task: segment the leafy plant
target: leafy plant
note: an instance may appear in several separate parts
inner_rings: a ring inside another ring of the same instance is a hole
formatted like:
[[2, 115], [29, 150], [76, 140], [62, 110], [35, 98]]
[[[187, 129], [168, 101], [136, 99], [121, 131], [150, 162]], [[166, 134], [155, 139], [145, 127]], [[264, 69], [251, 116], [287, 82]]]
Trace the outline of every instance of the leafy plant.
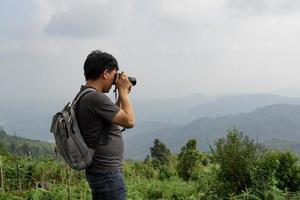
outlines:
[[155, 139], [154, 142], [154, 146], [150, 148], [152, 160], [152, 165], [153, 163], [154, 168], [158, 168], [161, 166], [165, 165], [169, 165], [170, 160], [171, 156], [171, 152], [170, 151], [163, 142], [162, 142], [157, 139]]
[[216, 178], [218, 183], [215, 188], [218, 194], [225, 197], [231, 194], [240, 194], [248, 188], [252, 188], [254, 181], [252, 175], [256, 173], [255, 171], [257, 170], [260, 157], [264, 154], [265, 150], [261, 145], [255, 142], [247, 136], [244, 135], [235, 128], [227, 131], [227, 137], [219, 139], [215, 142], [215, 148], [211, 147], [211, 157], [214, 162], [219, 165]]
[[181, 151], [178, 156], [177, 170], [179, 177], [186, 181], [192, 179], [196, 180], [198, 174], [200, 170], [201, 160], [201, 155], [199, 151], [197, 149], [197, 141], [194, 139], [192, 139], [188, 141], [186, 145], [181, 148]]

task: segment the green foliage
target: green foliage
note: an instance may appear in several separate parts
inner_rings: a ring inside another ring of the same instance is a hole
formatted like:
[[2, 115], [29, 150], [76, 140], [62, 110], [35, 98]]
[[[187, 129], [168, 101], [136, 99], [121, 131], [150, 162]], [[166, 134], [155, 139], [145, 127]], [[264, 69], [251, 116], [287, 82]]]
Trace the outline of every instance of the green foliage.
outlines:
[[277, 191], [273, 192], [275, 191], [266, 191], [264, 194], [264, 199], [267, 200], [285, 200], [286, 198], [285, 194], [283, 192], [279, 191], [275, 192]]
[[215, 163], [219, 165], [219, 168], [216, 173], [217, 173], [216, 180], [218, 184], [214, 186], [219, 195], [226, 196], [230, 194], [239, 194], [246, 190], [247, 188], [251, 188], [253, 185], [253, 175], [257, 169], [259, 161], [259, 158], [263, 155], [264, 151], [263, 147], [257, 143], [234, 128], [233, 130], [228, 130], [226, 138], [222, 138], [217, 140], [215, 144], [215, 148], [211, 148], [212, 159]]
[[171, 179], [162, 181], [156, 179], [152, 179], [151, 181], [143, 179], [138, 179], [131, 177], [126, 180], [128, 188], [128, 193], [127, 198], [128, 200], [153, 199], [178, 199], [186, 200], [190, 199], [193, 200], [200, 199], [201, 196], [203, 196], [203, 193], [199, 192], [197, 188], [196, 182], [192, 182], [186, 183], [188, 182], [183, 181], [177, 177], [172, 177]]
[[0, 144], [6, 148], [11, 154], [15, 155], [19, 155], [21, 156], [30, 154], [33, 158], [37, 158], [41, 156], [49, 156], [53, 157], [54, 155], [54, 147], [55, 145], [51, 143], [28, 139], [23, 138], [15, 136], [11, 136], [7, 135], [5, 131], [0, 126]]
[[50, 194], [49, 193], [47, 190], [43, 189], [36, 189], [34, 190], [33, 190], [27, 193], [26, 198], [26, 199], [31, 200], [41, 200], [45, 199], [45, 200], [49, 199], [50, 200], [54, 198], [50, 196], [53, 196]]
[[169, 165], [170, 160], [171, 156], [171, 152], [170, 151], [166, 146], [166, 145], [157, 139], [155, 139], [154, 142], [154, 146], [150, 148], [152, 160], [152, 165], [153, 163], [154, 168], [158, 168], [164, 165]]
[[4, 145], [0, 143], [0, 157], [1, 155], [4, 156], [8, 156], [9, 154], [7, 150], [4, 146]]
[[150, 199], [162, 199], [163, 197], [163, 192], [161, 188], [153, 187], [152, 187], [148, 190], [147, 195], [147, 197]]
[[129, 162], [129, 160], [125, 166], [124, 164], [124, 173], [125, 177], [140, 177], [144, 179], [146, 179], [157, 178], [158, 174], [158, 173], [154, 168], [151, 161], [150, 160], [144, 161], [146, 162], [139, 161]]
[[[235, 129], [228, 131], [227, 137], [217, 141], [215, 148], [211, 148], [211, 153], [201, 153], [196, 149], [197, 143], [195, 139], [190, 140], [182, 148], [178, 156], [173, 156], [163, 143], [157, 140], [151, 152], [152, 156], [142, 161], [125, 161], [123, 169], [127, 186], [127, 200], [155, 199], [190, 200], [249, 199], [262, 199], [271, 200], [289, 199], [293, 200], [300, 199], [300, 193], [291, 193], [291, 191], [299, 192], [299, 169], [298, 158], [289, 152], [268, 151]], [[83, 172], [78, 172], [71, 169], [62, 161], [47, 157], [40, 157], [36, 159], [29, 156], [12, 155], [6, 151], [4, 145], [0, 145], [1, 171], [2, 169], [0, 200], [50, 200], [73, 199], [91, 200], [91, 192]]]
[[192, 179], [196, 180], [197, 176], [197, 175], [200, 170], [201, 156], [200, 152], [197, 149], [197, 141], [194, 139], [192, 139], [188, 141], [186, 145], [181, 148], [181, 151], [178, 156], [177, 172], [179, 177], [186, 181]]
[[298, 164], [298, 157], [292, 153], [288, 151], [284, 152], [278, 152], [274, 153], [278, 160], [279, 164], [278, 170], [276, 172], [276, 178], [278, 182], [277, 187], [282, 190], [287, 190], [291, 192], [294, 192], [299, 191], [300, 187], [300, 167]]
[[251, 189], [257, 193], [261, 193], [258, 191], [263, 191], [268, 190], [271, 188], [275, 187], [277, 183], [277, 180], [275, 175], [278, 170], [279, 166], [279, 162], [272, 151], [264, 151], [264, 153], [257, 160], [256, 164], [252, 170], [251, 171], [251, 178], [252, 182]]
[[240, 194], [236, 196], [231, 197], [230, 200], [260, 200], [262, 199], [257, 196], [253, 194], [250, 194], [246, 192], [247, 193]]
[[0, 200], [23, 200], [23, 198], [12, 194], [10, 193], [2, 192], [1, 190], [0, 195]]
[[174, 176], [176, 176], [176, 172], [171, 169], [170, 167], [163, 166], [159, 168], [159, 170], [158, 179], [161, 180], [169, 179]]

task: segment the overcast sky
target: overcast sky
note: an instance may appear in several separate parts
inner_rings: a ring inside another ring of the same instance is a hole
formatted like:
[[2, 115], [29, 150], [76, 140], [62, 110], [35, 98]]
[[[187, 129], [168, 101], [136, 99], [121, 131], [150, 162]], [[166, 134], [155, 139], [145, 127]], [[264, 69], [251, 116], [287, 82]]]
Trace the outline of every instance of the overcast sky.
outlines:
[[38, 98], [48, 99], [69, 97], [79, 90], [80, 85], [84, 84], [83, 69], [83, 64], [86, 57], [92, 50], [99, 49], [113, 54], [117, 59], [122, 69], [130, 75], [137, 77], [138, 83], [132, 95], [138, 99], [181, 96], [193, 93], [200, 93], [210, 95], [229, 93], [269, 92], [288, 87], [300, 87], [300, 1], [296, 0], [183, 0], [89, 0], [85, 1], [75, 0], [2, 0], [0, 10], [0, 91], [2, 97], [23, 99]]

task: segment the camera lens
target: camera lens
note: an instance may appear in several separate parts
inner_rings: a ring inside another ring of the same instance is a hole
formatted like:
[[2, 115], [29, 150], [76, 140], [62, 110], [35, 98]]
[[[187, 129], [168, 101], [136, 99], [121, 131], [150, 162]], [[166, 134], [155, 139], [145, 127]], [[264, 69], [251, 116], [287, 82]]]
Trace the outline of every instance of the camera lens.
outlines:
[[137, 82], [136, 78], [132, 77], [128, 77], [128, 80], [133, 84], [131, 85], [135, 86]]
[[[134, 87], [136, 85], [137, 81], [135, 77], [128, 77], [128, 79], [132, 84]], [[116, 77], [117, 79], [117, 75], [116, 73], [115, 78], [113, 82], [113, 85], [115, 85]]]

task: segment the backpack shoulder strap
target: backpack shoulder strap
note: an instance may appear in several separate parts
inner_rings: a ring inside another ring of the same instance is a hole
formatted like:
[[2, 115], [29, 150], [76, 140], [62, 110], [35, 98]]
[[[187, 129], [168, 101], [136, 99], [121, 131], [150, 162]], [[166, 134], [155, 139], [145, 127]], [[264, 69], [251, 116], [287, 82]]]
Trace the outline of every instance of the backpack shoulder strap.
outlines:
[[96, 89], [92, 88], [87, 88], [85, 89], [79, 93], [77, 95], [73, 101], [71, 105], [73, 106], [76, 105], [79, 100], [86, 94], [93, 91], [96, 91]]

